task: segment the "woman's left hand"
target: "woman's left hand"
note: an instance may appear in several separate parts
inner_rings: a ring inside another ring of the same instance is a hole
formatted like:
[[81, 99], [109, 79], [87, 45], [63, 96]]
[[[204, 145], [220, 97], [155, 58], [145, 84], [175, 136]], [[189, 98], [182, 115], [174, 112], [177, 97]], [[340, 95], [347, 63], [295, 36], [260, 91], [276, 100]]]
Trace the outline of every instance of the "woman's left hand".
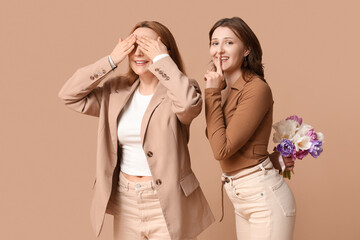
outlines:
[[140, 49], [146, 56], [152, 60], [157, 56], [161, 54], [168, 54], [168, 52], [167, 48], [162, 42], [159, 36], [157, 39], [157, 40], [152, 39], [146, 36], [139, 36], [141, 37], [137, 37], [136, 43], [137, 43]]

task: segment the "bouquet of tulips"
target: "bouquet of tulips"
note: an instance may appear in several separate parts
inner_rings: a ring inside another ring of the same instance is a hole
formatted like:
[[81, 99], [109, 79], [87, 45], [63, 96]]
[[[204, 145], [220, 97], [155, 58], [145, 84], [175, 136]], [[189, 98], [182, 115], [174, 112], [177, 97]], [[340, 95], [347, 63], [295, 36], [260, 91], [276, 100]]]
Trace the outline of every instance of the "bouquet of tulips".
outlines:
[[[322, 145], [324, 141], [324, 135], [320, 132], [315, 132], [314, 128], [311, 126], [302, 122], [302, 118], [294, 115], [272, 125], [275, 131], [273, 137], [273, 141], [277, 144], [276, 149], [282, 156], [287, 157], [291, 157], [294, 162], [297, 159], [303, 160], [302, 159], [309, 154], [313, 157], [316, 158], [323, 152]], [[280, 156], [279, 160], [282, 171], [281, 171], [284, 178], [291, 178], [291, 171], [285, 171], [285, 164]]]

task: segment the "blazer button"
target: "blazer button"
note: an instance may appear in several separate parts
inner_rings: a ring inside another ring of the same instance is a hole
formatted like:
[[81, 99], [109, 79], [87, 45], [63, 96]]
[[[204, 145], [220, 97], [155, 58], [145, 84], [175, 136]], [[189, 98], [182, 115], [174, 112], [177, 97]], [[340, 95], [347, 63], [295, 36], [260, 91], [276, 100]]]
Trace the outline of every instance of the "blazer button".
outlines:
[[96, 72], [94, 75], [95, 78], [98, 78], [98, 74]]
[[148, 151], [147, 154], [148, 157], [152, 157], [153, 155], [154, 154], [150, 151]]
[[158, 72], [159, 70], [159, 68], [155, 68], [155, 71]]
[[90, 76], [90, 79], [93, 80], [94, 80], [94, 76]]
[[162, 76], [163, 72], [163, 71], [159, 70], [159, 72]]
[[171, 78], [167, 77], [166, 76], [165, 80], [169, 80]]
[[102, 72], [104, 74], [107, 72], [103, 69]]
[[162, 183], [163, 182], [159, 179], [157, 179], [155, 183], [157, 184], [155, 185], [161, 185]]

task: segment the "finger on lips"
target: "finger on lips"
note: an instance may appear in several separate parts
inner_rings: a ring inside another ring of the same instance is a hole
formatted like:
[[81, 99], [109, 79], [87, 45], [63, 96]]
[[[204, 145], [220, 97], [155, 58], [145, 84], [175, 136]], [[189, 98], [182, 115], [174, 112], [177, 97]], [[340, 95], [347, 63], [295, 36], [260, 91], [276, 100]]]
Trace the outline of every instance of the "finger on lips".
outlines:
[[220, 74], [222, 74], [222, 72], [221, 59], [222, 55], [219, 55], [218, 59], [215, 61], [217, 70], [216, 72]]

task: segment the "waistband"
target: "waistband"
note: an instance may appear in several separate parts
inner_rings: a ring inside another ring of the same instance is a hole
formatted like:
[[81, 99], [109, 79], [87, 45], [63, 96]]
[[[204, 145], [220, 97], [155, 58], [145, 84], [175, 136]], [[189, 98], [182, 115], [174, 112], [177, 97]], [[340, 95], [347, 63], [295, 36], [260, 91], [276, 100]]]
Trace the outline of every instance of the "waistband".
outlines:
[[265, 174], [267, 173], [267, 170], [270, 170], [274, 168], [271, 161], [269, 157], [259, 164], [253, 167], [241, 170], [234, 175], [228, 176], [230, 175], [222, 174], [221, 181], [222, 181], [221, 188], [221, 194], [222, 214], [220, 219], [220, 223], [223, 220], [224, 216], [224, 206], [223, 193], [224, 185], [229, 183], [232, 184], [233, 180], [241, 179], [245, 181], [250, 178], [252, 178], [258, 175]]
[[249, 175], [251, 175], [254, 173], [258, 172], [260, 173], [258, 174], [263, 174], [259, 172], [261, 171], [263, 171], [273, 169], [273, 166], [271, 161], [269, 157], [259, 164], [253, 167], [241, 170], [234, 175], [229, 176], [231, 175], [222, 174], [221, 180], [223, 181], [221, 182], [227, 183], [231, 182], [233, 180], [240, 179], [238, 178], [243, 178], [243, 180], [245, 180], [249, 177], [253, 177]]
[[151, 180], [143, 182], [134, 182], [129, 180], [125, 177], [121, 171], [120, 170], [119, 182], [119, 186], [121, 185], [128, 189], [133, 190], [145, 190], [150, 189], [154, 190], [155, 188], [155, 183]]

